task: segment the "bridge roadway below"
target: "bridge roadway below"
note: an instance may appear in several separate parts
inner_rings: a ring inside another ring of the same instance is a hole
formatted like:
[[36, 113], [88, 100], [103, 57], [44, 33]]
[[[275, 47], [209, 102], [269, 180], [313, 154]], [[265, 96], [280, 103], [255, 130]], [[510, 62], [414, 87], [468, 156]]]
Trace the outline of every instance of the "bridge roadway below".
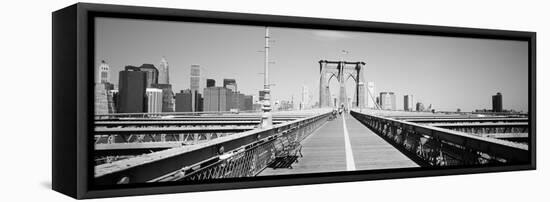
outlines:
[[345, 113], [333, 120], [326, 123], [301, 142], [303, 156], [289, 168], [267, 168], [258, 175], [260, 176], [309, 173], [330, 172], [361, 170], [369, 170], [412, 167], [418, 167], [418, 165], [394, 147], [350, 115]]

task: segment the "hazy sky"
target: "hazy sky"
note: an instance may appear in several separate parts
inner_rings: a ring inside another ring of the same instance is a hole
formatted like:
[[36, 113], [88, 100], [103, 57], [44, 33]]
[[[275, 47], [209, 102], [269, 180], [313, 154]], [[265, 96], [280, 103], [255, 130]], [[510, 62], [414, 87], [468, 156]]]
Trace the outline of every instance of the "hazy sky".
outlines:
[[[403, 109], [403, 95], [412, 94], [415, 102], [422, 102], [427, 106], [431, 103], [436, 110], [454, 111], [458, 108], [464, 111], [471, 111], [477, 109], [492, 109], [491, 96], [500, 91], [503, 95], [503, 108], [527, 111], [528, 105], [528, 42], [497, 40], [374, 33], [283, 28], [270, 27], [271, 40], [270, 61], [274, 62], [270, 67], [270, 83], [276, 84], [272, 87], [272, 94], [275, 100], [290, 100], [292, 95], [297, 102], [301, 97], [301, 89], [305, 84], [309, 89], [313, 103], [319, 100], [319, 60], [338, 60], [342, 58], [348, 61], [366, 61], [364, 75], [367, 81], [374, 81], [376, 93], [384, 91], [392, 91], [396, 93], [397, 109]], [[170, 67], [170, 79], [174, 92], [190, 88], [190, 66], [198, 63], [201, 67], [202, 73], [201, 89], [205, 86], [205, 78], [214, 78], [218, 86], [222, 85], [223, 78], [236, 78], [238, 88], [242, 93], [257, 95], [263, 84], [263, 65], [264, 27], [157, 21], [104, 18], [96, 18], [96, 49], [95, 60], [97, 68], [101, 60], [106, 60], [111, 69], [111, 82], [118, 84], [118, 73], [127, 65], [139, 66], [144, 63], [151, 63], [158, 67], [161, 57], [166, 57]], [[337, 80], [331, 81], [331, 94], [338, 95]], [[353, 83], [350, 79], [347, 86], [348, 95], [353, 96]], [[341, 50], [347, 50], [350, 54], [343, 55]]]

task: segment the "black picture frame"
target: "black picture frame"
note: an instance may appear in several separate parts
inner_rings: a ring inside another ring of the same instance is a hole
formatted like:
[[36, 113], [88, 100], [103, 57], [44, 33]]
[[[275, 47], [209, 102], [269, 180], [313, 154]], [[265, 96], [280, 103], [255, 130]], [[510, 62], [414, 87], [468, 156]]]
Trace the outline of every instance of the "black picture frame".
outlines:
[[[374, 22], [251, 14], [162, 8], [143, 7], [82, 3], [78, 3], [54, 12], [52, 16], [52, 47], [53, 51], [52, 60], [52, 114], [52, 189], [77, 199], [186, 192], [280, 186], [403, 178], [511, 171], [536, 170], [536, 32], [530, 32], [466, 28]], [[253, 179], [229, 180], [187, 185], [174, 183], [160, 184], [151, 184], [116, 187], [96, 187], [93, 183], [93, 166], [90, 166], [91, 152], [90, 137], [93, 127], [93, 97], [94, 61], [94, 32], [93, 19], [98, 16], [123, 18], [214, 23], [241, 25], [248, 25], [352, 31], [409, 34], [431, 36], [444, 36], [489, 39], [501, 39], [527, 41], [529, 46], [528, 89], [529, 102], [530, 164], [489, 167], [456, 167], [441, 169], [389, 169], [385, 170], [306, 174], [295, 176], [282, 176]]]

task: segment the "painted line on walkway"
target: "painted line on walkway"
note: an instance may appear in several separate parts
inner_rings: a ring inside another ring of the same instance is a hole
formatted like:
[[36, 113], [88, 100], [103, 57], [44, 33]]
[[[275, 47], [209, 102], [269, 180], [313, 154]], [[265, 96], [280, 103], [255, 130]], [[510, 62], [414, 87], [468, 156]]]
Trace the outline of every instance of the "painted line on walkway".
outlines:
[[355, 164], [353, 156], [353, 152], [351, 146], [349, 135], [345, 119], [346, 116], [343, 112], [342, 116], [344, 133], [345, 146], [346, 160], [346, 165], [347, 171], [352, 171], [356, 170]]

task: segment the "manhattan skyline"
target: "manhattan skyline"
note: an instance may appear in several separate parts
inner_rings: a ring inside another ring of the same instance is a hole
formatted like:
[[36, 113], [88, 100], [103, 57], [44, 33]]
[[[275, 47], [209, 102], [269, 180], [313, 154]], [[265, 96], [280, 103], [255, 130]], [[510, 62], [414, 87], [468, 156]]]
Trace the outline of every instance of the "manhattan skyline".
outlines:
[[[503, 108], [527, 111], [527, 90], [528, 47], [526, 42], [513, 41], [391, 34], [270, 27], [272, 40], [269, 58], [276, 63], [270, 65], [270, 82], [276, 85], [271, 87], [274, 100], [299, 100], [302, 86], [308, 86], [313, 102], [318, 101], [319, 95], [319, 60], [331, 60], [366, 61], [364, 79], [375, 83], [376, 93], [388, 91], [395, 92], [397, 109], [403, 109], [403, 95], [413, 94], [415, 102], [423, 102], [426, 106], [432, 104], [436, 110], [455, 111], [458, 107], [463, 111], [471, 111], [477, 109], [491, 109], [491, 96], [498, 92], [503, 94]], [[248, 26], [119, 19], [99, 18], [96, 21], [96, 51], [95, 56], [96, 68], [103, 59], [111, 66], [111, 82], [117, 84], [119, 72], [127, 65], [154, 64], [157, 68], [161, 58], [165, 57], [170, 66], [170, 81], [174, 92], [190, 88], [189, 83], [191, 65], [196, 64], [201, 66], [201, 92], [205, 85], [205, 78], [215, 79], [218, 87], [225, 78], [236, 79], [240, 91], [245, 94], [257, 95], [263, 84], [263, 54], [264, 26]], [[353, 86], [351, 79], [347, 83], [348, 96], [353, 96]], [[330, 83], [332, 94], [337, 94], [337, 82]], [[348, 54], [343, 55], [341, 50], [346, 50]]]

